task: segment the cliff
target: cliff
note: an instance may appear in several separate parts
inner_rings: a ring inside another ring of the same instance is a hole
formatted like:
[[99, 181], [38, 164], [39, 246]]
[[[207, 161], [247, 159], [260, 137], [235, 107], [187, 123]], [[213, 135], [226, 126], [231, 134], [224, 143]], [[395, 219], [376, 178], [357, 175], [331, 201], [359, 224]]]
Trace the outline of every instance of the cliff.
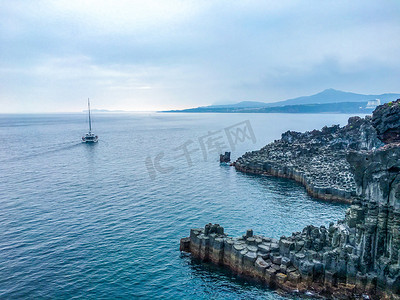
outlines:
[[395, 118], [389, 118], [393, 111], [393, 106], [400, 106], [400, 99], [390, 105], [387, 104], [377, 109], [382, 118], [387, 118], [375, 132], [385, 145], [377, 149], [365, 150], [373, 145], [360, 143], [345, 154], [346, 161], [353, 176], [355, 188], [354, 201], [347, 211], [344, 219], [330, 224], [328, 228], [308, 226], [301, 231], [293, 233], [288, 237], [284, 236], [277, 240], [255, 234], [249, 229], [243, 237], [233, 238], [225, 234], [223, 228], [217, 224], [207, 224], [204, 229], [192, 229], [188, 238], [181, 239], [181, 249], [202, 260], [225, 266], [240, 274], [262, 281], [271, 287], [275, 287], [291, 292], [295, 291], [303, 293], [310, 292], [329, 298], [340, 299], [400, 299], [400, 144], [393, 138], [387, 139], [388, 135], [393, 137], [398, 128]]
[[303, 133], [291, 131], [283, 133], [281, 139], [267, 145], [260, 150], [246, 153], [233, 164], [238, 171], [249, 173], [268, 175], [293, 179], [303, 184], [311, 195], [317, 198], [350, 203], [356, 194], [356, 187], [353, 174], [350, 170], [350, 166], [346, 158], [346, 153], [350, 150], [372, 150], [383, 145], [382, 141], [378, 139], [378, 134], [373, 125], [372, 117], [368, 116], [364, 118], [351, 117], [346, 126], [342, 127], [338, 125]]

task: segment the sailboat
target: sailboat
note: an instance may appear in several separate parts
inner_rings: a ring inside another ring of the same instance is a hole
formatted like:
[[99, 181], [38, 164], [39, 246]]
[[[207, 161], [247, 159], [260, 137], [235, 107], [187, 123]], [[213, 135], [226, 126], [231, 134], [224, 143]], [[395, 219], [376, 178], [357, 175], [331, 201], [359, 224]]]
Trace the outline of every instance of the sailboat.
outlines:
[[89, 123], [89, 131], [86, 135], [82, 137], [82, 142], [87, 143], [94, 143], [98, 142], [98, 136], [93, 133], [92, 132], [91, 116], [90, 107], [90, 101], [88, 97], [88, 105]]

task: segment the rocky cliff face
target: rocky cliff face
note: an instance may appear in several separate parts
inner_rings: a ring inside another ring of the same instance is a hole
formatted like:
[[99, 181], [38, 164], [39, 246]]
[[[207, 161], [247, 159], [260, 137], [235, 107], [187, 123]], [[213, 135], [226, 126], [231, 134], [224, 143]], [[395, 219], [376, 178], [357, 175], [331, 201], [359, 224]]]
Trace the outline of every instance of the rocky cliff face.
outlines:
[[[285, 133], [282, 137], [283, 143], [295, 144], [308, 135], [314, 139], [324, 139], [328, 133], [332, 138], [323, 143], [334, 145], [338, 143], [349, 150], [345, 156], [349, 169], [352, 173], [355, 186], [354, 201], [347, 211], [344, 219], [330, 224], [328, 228], [308, 226], [301, 231], [293, 233], [288, 237], [284, 236], [277, 240], [259, 235], [254, 235], [251, 229], [242, 237], [234, 238], [227, 236], [219, 225], [206, 225], [205, 229], [192, 229], [189, 238], [181, 239], [181, 250], [191, 252], [195, 257], [228, 267], [234, 271], [288, 291], [313, 292], [328, 298], [343, 299], [400, 299], [400, 145], [395, 138], [386, 138], [400, 129], [392, 124], [398, 124], [393, 116], [400, 120], [400, 114], [393, 115], [393, 106], [384, 105], [377, 108], [378, 114], [372, 118], [377, 127], [376, 131], [363, 119], [351, 119], [348, 126], [367, 126], [362, 131], [367, 132], [359, 138], [349, 133], [349, 137], [338, 136], [332, 137], [342, 128], [334, 127], [326, 128], [319, 132], [302, 134], [298, 133]], [[377, 132], [379, 137], [386, 145], [376, 140]], [[290, 153], [303, 150], [295, 147]], [[377, 122], [377, 116], [382, 116], [383, 120]], [[393, 105], [400, 105], [399, 100]]]
[[238, 273], [261, 280], [271, 286], [290, 291], [298, 290], [302, 292], [312, 291], [328, 298], [353, 299], [361, 298], [382, 299], [400, 299], [400, 267], [399, 263], [400, 235], [400, 145], [392, 144], [373, 151], [356, 151], [348, 153], [348, 158], [351, 168], [355, 173], [358, 196], [348, 210], [344, 219], [330, 224], [329, 228], [308, 226], [301, 231], [277, 240], [254, 234], [250, 229], [243, 237], [235, 238], [228, 237], [219, 225], [206, 225], [205, 229], [192, 229], [190, 237], [181, 240], [181, 250], [191, 252], [193, 256], [203, 260], [226, 266]]
[[399, 118], [400, 112], [400, 98], [396, 101], [387, 103], [378, 107], [374, 112], [372, 121], [373, 125], [376, 129], [379, 137], [383, 142], [388, 143], [400, 142], [400, 122]]
[[357, 245], [355, 246], [359, 249], [360, 261], [366, 272], [376, 271], [378, 276], [379, 284], [396, 284], [395, 288], [398, 293], [400, 280], [399, 273], [400, 225], [400, 144], [390, 144], [372, 152], [353, 152], [349, 153], [348, 158], [354, 172], [357, 185], [357, 192], [361, 199], [360, 203], [355, 209], [361, 212], [362, 218], [356, 222]]
[[342, 201], [351, 203], [352, 197], [356, 195], [356, 188], [353, 175], [350, 170], [350, 166], [346, 159], [346, 153], [350, 150], [370, 150], [384, 145], [378, 138], [377, 132], [373, 126], [371, 116], [365, 118], [355, 117], [350, 118], [347, 125], [343, 127], [337, 125], [303, 133], [291, 131], [283, 133], [281, 139], [267, 145], [258, 151], [246, 153], [235, 162], [235, 168], [240, 171], [249, 173], [269, 175], [293, 179], [305, 185], [307, 190], [311, 195], [320, 199]]

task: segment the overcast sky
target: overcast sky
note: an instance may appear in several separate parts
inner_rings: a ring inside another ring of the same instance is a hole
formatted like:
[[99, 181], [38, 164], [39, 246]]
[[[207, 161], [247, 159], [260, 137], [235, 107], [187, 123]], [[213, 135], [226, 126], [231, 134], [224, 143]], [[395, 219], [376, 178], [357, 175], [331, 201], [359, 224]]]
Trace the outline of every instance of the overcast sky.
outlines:
[[328, 88], [371, 94], [400, 91], [400, 1], [337, 0], [215, 1], [200, 0], [88, 1], [59, 0], [55, 1], [0, 1], [0, 112], [30, 112], [83, 111], [87, 97], [91, 97], [94, 107], [99, 109], [154, 110], [183, 108], [220, 103], [231, 103], [246, 100], [271, 102], [315, 93]]

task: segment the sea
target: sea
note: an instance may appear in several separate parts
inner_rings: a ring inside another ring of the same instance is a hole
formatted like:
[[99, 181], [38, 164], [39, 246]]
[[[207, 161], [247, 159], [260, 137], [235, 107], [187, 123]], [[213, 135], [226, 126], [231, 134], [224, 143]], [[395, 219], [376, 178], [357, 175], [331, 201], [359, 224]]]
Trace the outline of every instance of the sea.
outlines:
[[88, 131], [87, 115], [83, 113], [69, 114], [42, 114], [0, 115], [0, 299], [295, 299], [296, 295], [286, 295], [255, 282], [248, 281], [219, 267], [197, 261], [179, 250], [180, 238], [188, 236], [191, 228], [202, 227], [209, 222], [220, 224], [230, 236], [241, 236], [248, 229], [253, 229], [254, 233], [276, 238], [301, 230], [309, 224], [320, 226], [343, 218], [348, 205], [323, 202], [307, 195], [304, 187], [291, 180], [240, 173], [228, 165], [219, 163], [219, 154], [229, 150], [233, 161], [248, 151], [256, 150], [277, 139], [287, 130], [305, 131], [335, 124], [345, 125], [350, 116], [343, 114], [215, 114], [165, 113], [95, 113], [93, 115], [93, 132], [100, 137], [97, 144], [83, 144], [80, 137]]

